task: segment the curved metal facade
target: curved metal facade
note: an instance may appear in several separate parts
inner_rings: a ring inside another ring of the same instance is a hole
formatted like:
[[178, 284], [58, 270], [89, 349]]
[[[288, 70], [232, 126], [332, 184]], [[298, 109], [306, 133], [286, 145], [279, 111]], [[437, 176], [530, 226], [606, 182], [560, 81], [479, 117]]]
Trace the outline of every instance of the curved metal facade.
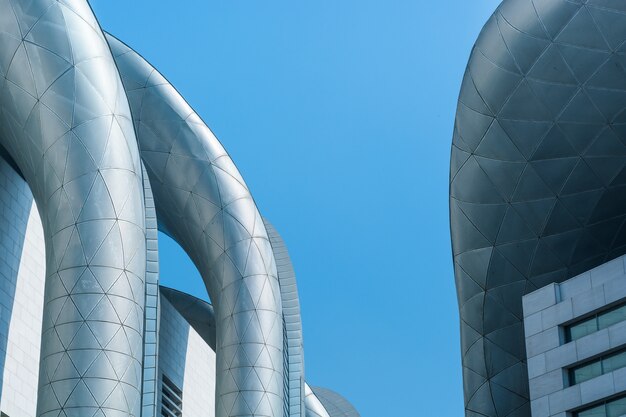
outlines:
[[315, 394], [311, 389], [309, 385], [305, 383], [305, 396], [304, 401], [306, 409], [306, 417], [331, 417], [326, 409], [318, 398]]
[[286, 354], [285, 372], [287, 377], [286, 392], [288, 412], [289, 417], [299, 417], [304, 415], [304, 358], [302, 325], [299, 300], [295, 272], [285, 243], [279, 233], [268, 220], [263, 219], [271, 244], [276, 262], [282, 301], [284, 328], [284, 335]]
[[281, 297], [274, 257], [264, 224], [246, 184], [225, 150], [206, 125], [169, 83], [139, 55], [110, 35], [108, 39], [124, 83], [134, 119], [141, 156], [151, 181], [159, 226], [177, 241], [189, 255], [202, 275], [216, 312], [217, 346], [217, 377], [216, 416], [281, 416], [283, 406], [283, 334]]
[[161, 295], [165, 297], [170, 303], [199, 335], [214, 352], [216, 349], [216, 337], [215, 314], [213, 306], [209, 303], [205, 301], [175, 289], [162, 286], [159, 289]]
[[128, 104], [116, 67], [103, 34], [86, 2], [66, 2], [47, 0], [20, 1], [2, 0], [0, 6], [0, 142], [12, 157], [30, 186], [42, 218], [46, 245], [46, 280], [37, 415], [44, 416], [101, 414], [139, 416], [141, 401], [145, 251], [144, 212], [140, 161]]
[[295, 277], [284, 242], [270, 224], [267, 228], [242, 177], [221, 144], [180, 95], [150, 64], [115, 38], [103, 34], [86, 0], [0, 0], [0, 155], [29, 183], [42, 220], [46, 251], [46, 270], [37, 409], [37, 416], [150, 417], [157, 413], [158, 330], [158, 253], [157, 228], [172, 236], [191, 257], [201, 274], [215, 308], [207, 304], [188, 306], [188, 321], [194, 318], [210, 346], [216, 350], [216, 417], [304, 416], [304, 368], [300, 312]]
[[472, 52], [463, 81], [457, 111], [451, 156], [450, 211], [455, 274], [461, 320], [461, 336], [466, 412], [467, 416], [530, 416], [521, 301], [522, 295], [553, 282], [560, 282], [626, 252], [626, 115], [626, 60], [623, 52], [626, 39], [626, 5], [621, 2], [546, 0], [505, 0], [485, 25]]
[[319, 387], [313, 387], [312, 390], [325, 408], [330, 416], [331, 417], [360, 417], [359, 413], [356, 410], [344, 397], [335, 392], [325, 388]]

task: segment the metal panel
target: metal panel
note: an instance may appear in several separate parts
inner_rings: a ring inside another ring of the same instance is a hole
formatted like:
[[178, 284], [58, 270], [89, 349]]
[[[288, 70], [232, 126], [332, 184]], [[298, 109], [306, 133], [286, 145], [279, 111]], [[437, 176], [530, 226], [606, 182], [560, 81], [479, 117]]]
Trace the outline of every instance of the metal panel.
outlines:
[[6, 160], [0, 158], [0, 392], [0, 405], [2, 412], [12, 416], [34, 417], [36, 412], [42, 318], [45, 280], [45, 248], [41, 220], [29, 188], [25, 182]]
[[[162, 384], [159, 396], [161, 406], [172, 409], [172, 405], [177, 404], [182, 408], [182, 416], [201, 417], [215, 417], [215, 374], [216, 356], [214, 351], [197, 331], [198, 327], [191, 325], [175, 306], [170, 303], [167, 294], [167, 289], [161, 290], [160, 328], [159, 341], [160, 345], [159, 356], [159, 377], [163, 383], [169, 379], [171, 384]], [[189, 302], [204, 302], [191, 296], [177, 292], [177, 299], [183, 303], [186, 295]], [[175, 387], [174, 392], [178, 391], [178, 398], [182, 399], [182, 403], [164, 386], [169, 385]], [[158, 416], [162, 415], [160, 406]]]
[[146, 249], [147, 255], [145, 281], [145, 297], [144, 334], [143, 373], [142, 404], [142, 417], [153, 417], [157, 416], [158, 365], [158, 354], [159, 312], [159, 274], [158, 251], [158, 233], [156, 213], [152, 192], [148, 176], [142, 163], [146, 225]]
[[140, 161], [127, 100], [107, 43], [86, 1], [19, 0], [0, 0], [0, 142], [15, 161], [31, 188], [42, 218], [46, 243], [46, 282], [37, 414], [42, 415], [140, 415], [145, 259], [144, 211]]
[[308, 384], [305, 383], [305, 398], [304, 400], [306, 413], [306, 417], [331, 417], [316, 395], [311, 389]]
[[216, 351], [216, 339], [215, 316], [213, 307], [210, 303], [180, 291], [168, 287], [160, 286], [160, 294], [165, 297], [176, 310], [193, 328], [203, 339], [212, 350]]
[[522, 296], [549, 283], [562, 281], [625, 253], [626, 247], [626, 120], [623, 110], [626, 102], [626, 75], [621, 49], [626, 37], [626, 5], [622, 2], [591, 2], [556, 0], [505, 0], [485, 25], [472, 52], [462, 84], [456, 118], [451, 156], [450, 215], [456, 281], [460, 314], [466, 414], [470, 416], [530, 416], [530, 410], [522, 318]]
[[286, 342], [287, 356], [286, 354], [287, 363], [285, 367], [287, 375], [287, 396], [289, 413], [290, 417], [304, 416], [304, 359], [302, 325], [297, 285], [295, 273], [286, 245], [281, 236], [266, 218], [263, 219], [271, 243], [276, 261], [281, 294], [285, 327], [284, 337]]
[[317, 387], [313, 387], [312, 390], [327, 411], [330, 417], [360, 417], [359, 413], [356, 410], [344, 397], [335, 392], [325, 388]]
[[283, 337], [281, 297], [274, 257], [264, 224], [248, 189], [231, 159], [207, 126], [168, 82], [140, 56], [110, 35], [108, 39], [120, 72], [132, 110], [142, 158], [151, 181], [160, 228], [174, 238], [189, 255], [202, 275], [216, 313], [217, 343], [217, 373], [216, 416], [256, 416], [279, 417], [283, 414]]

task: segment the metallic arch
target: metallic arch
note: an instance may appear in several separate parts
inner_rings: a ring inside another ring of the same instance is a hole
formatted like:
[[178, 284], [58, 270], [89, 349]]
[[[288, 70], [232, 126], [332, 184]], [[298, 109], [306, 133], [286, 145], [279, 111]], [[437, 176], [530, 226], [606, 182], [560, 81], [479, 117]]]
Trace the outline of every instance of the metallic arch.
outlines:
[[[305, 415], [304, 406], [304, 363], [302, 329], [299, 300], [295, 274], [286, 245], [280, 235], [267, 219], [263, 218], [276, 260], [277, 270], [281, 292], [283, 310], [282, 314], [285, 322], [285, 329], [284, 336], [287, 354], [285, 368], [288, 375], [287, 395], [289, 395], [289, 410], [288, 415], [292, 417]], [[216, 350], [215, 318], [213, 306], [207, 302], [177, 290], [161, 286], [160, 291], [167, 299], [198, 333], [212, 349]]]
[[37, 0], [30, 1], [0, 0], [0, 142], [14, 161], [31, 188], [43, 222], [46, 250], [46, 282], [37, 412], [39, 416], [77, 415], [136, 416], [140, 414], [145, 257], [144, 211], [140, 161], [127, 100], [106, 41], [87, 3], [82, 0], [67, 1]]
[[217, 346], [216, 416], [256, 416], [279, 417], [283, 414], [283, 336], [281, 296], [274, 257], [264, 224], [248, 189], [232, 161], [215, 136], [165, 78], [140, 56], [110, 35], [108, 39], [122, 78], [132, 110], [141, 154], [151, 181], [160, 228], [174, 238], [189, 255], [202, 275], [216, 312]]
[[284, 336], [287, 353], [286, 358], [286, 365], [289, 417], [295, 417], [304, 416], [304, 358], [302, 324], [300, 312], [300, 306], [295, 272], [285, 243], [280, 235], [270, 222], [265, 218], [263, 219], [271, 243], [276, 262], [282, 301], [282, 311], [285, 329]]
[[587, 2], [556, 0], [504, 0], [484, 27], [473, 49], [463, 81], [458, 105], [451, 156], [450, 215], [456, 282], [460, 313], [466, 416], [530, 416], [521, 304], [522, 295], [552, 282], [560, 282], [626, 252], [626, 122], [626, 69], [623, 51], [626, 38], [626, 6], [621, 2]]
[[[214, 310], [211, 304], [198, 298], [175, 289], [160, 286], [160, 292], [195, 330], [214, 351], [216, 334]], [[358, 412], [344, 397], [328, 389], [316, 387], [312, 389], [304, 382], [302, 391], [306, 393], [302, 400], [303, 410], [302, 415], [308, 417], [359, 417]], [[272, 226], [265, 220], [270, 236], [275, 232]], [[279, 274], [281, 269], [279, 266]]]

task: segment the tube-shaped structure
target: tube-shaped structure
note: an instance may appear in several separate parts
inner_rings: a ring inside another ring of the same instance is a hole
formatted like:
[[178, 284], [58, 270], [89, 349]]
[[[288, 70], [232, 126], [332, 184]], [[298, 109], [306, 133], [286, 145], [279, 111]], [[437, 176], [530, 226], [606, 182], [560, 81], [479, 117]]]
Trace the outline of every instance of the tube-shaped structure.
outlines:
[[268, 220], [263, 219], [272, 247], [276, 262], [282, 301], [282, 312], [284, 324], [284, 345], [287, 353], [286, 358], [285, 372], [287, 380], [286, 389], [286, 402], [289, 417], [299, 417], [304, 416], [304, 382], [305, 378], [304, 367], [304, 357], [302, 325], [297, 285], [295, 272], [285, 243], [279, 233]]
[[626, 2], [586, 2], [555, 0], [504, 0], [485, 25], [473, 49], [462, 84], [457, 111], [451, 158], [450, 210], [452, 243], [460, 316], [466, 416], [530, 416], [528, 385], [521, 299], [524, 294], [553, 282], [560, 282], [626, 253], [626, 102], [626, 63], [620, 51], [626, 39]]
[[150, 179], [160, 228], [174, 238], [189, 255], [202, 275], [216, 313], [217, 344], [216, 417], [255, 416], [279, 417], [283, 415], [283, 334], [281, 297], [274, 257], [265, 227], [247, 186], [227, 153], [206, 125], [162, 75], [136, 53], [113, 37], [107, 36], [131, 106], [141, 155]]
[[46, 281], [37, 416], [79, 415], [140, 416], [145, 259], [144, 212], [140, 161], [128, 103], [107, 43], [87, 3], [82, 0], [66, 1], [44, 0], [0, 0], [0, 143], [14, 161], [31, 188], [43, 222], [46, 251]]

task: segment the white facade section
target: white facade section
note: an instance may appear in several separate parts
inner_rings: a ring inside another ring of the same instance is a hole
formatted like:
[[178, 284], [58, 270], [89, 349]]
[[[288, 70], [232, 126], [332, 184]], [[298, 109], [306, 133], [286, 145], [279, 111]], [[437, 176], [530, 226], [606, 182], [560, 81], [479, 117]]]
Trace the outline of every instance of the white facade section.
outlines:
[[[182, 409], [184, 417], [215, 417], [215, 382], [216, 368], [215, 353], [202, 338], [164, 297], [160, 298], [161, 307], [159, 345], [159, 381], [164, 373], [182, 392]], [[162, 400], [161, 392], [159, 392], [159, 405]]]
[[45, 268], [45, 246], [41, 221], [30, 190], [27, 183], [0, 157], [0, 353], [0, 360], [3, 364], [0, 401], [0, 410], [11, 417], [35, 417], [36, 409], [41, 339]]
[[572, 383], [568, 377], [569, 369], [626, 347], [626, 321], [621, 321], [571, 341], [565, 338], [565, 327], [626, 301], [626, 256], [622, 256], [562, 283], [548, 285], [523, 297], [524, 323], [532, 417], [570, 417], [576, 411], [626, 393], [626, 367], [602, 374], [580, 383]]

